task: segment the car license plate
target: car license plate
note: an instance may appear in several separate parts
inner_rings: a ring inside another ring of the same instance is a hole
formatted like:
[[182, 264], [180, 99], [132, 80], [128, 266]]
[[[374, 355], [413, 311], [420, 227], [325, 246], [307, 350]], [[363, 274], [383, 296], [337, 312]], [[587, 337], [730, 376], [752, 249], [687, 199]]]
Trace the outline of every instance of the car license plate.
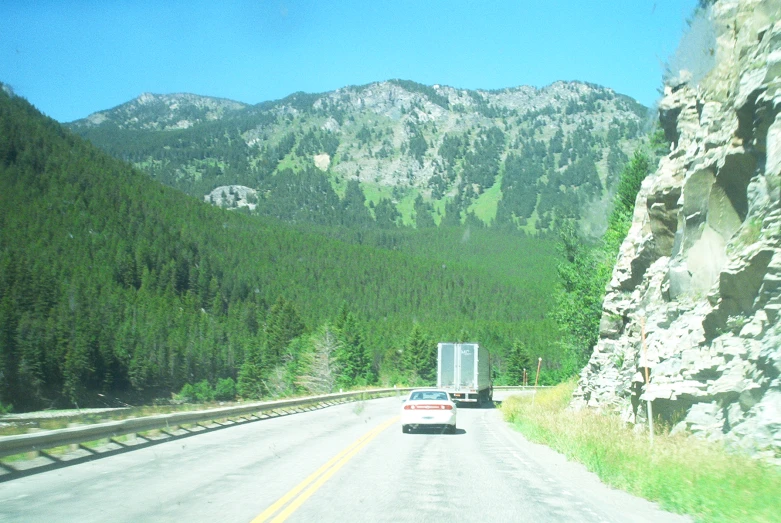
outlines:
[[433, 416], [424, 416], [423, 419], [428, 420], [434, 419], [433, 418]]

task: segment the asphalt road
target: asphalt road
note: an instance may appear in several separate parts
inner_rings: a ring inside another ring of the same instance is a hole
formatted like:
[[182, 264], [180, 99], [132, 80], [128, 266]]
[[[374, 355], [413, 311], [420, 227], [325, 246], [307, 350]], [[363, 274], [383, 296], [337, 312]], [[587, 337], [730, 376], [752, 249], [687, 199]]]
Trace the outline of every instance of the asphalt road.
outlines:
[[498, 409], [459, 409], [457, 435], [429, 433], [403, 434], [397, 419], [400, 402], [398, 397], [344, 405], [241, 425], [9, 481], [0, 485], [0, 521], [116, 521], [417, 521], [595, 521], [689, 521], [681, 517], [660, 511], [654, 504], [608, 488], [580, 466], [568, 462], [545, 447], [531, 444], [502, 422]]

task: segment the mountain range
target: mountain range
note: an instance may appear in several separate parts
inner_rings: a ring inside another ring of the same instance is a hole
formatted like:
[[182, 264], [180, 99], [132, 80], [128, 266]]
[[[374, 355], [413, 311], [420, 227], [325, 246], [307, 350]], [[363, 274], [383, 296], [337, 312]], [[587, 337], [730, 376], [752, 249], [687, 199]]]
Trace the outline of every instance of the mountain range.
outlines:
[[0, 85], [0, 410], [28, 410], [58, 405], [101, 406], [165, 398], [191, 384], [235, 380], [242, 397], [270, 397], [303, 392], [299, 378], [309, 372], [314, 351], [329, 346], [333, 386], [430, 382], [435, 339], [475, 338], [493, 351], [497, 381], [506, 380], [503, 358], [516, 339], [545, 356], [548, 367], [556, 370], [556, 329], [549, 315], [558, 257], [553, 241], [506, 231], [474, 228], [464, 225], [417, 230], [409, 228], [355, 230], [361, 240], [329, 238], [329, 228], [306, 222], [292, 225], [267, 216], [249, 216], [214, 206], [155, 181], [148, 174], [99, 150]]
[[186, 94], [146, 94], [119, 106], [67, 124], [69, 128], [115, 156], [127, 160], [161, 182], [218, 205], [295, 222], [306, 221], [331, 225], [428, 227], [445, 223], [469, 223], [522, 229], [531, 232], [548, 230], [557, 218], [578, 218], [597, 234], [604, 228], [605, 211], [621, 168], [642, 140], [648, 110], [636, 101], [607, 88], [583, 82], [557, 82], [543, 88], [519, 87], [491, 91], [458, 89], [439, 85], [428, 86], [405, 80], [390, 80], [318, 94], [295, 93], [281, 100], [251, 105], [229, 100]]

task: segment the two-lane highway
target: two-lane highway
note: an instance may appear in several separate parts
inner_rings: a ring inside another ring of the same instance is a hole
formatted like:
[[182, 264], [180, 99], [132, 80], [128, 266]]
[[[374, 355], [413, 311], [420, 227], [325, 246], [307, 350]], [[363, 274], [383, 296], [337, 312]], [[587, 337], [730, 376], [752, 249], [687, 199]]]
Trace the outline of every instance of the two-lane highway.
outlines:
[[567, 462], [545, 447], [530, 444], [503, 422], [497, 409], [459, 409], [457, 435], [403, 434], [396, 418], [400, 407], [399, 398], [386, 398], [250, 423], [18, 479], [0, 484], [0, 521], [388, 521], [676, 521], [687, 520], [661, 511], [652, 504], [606, 487], [579, 466]]

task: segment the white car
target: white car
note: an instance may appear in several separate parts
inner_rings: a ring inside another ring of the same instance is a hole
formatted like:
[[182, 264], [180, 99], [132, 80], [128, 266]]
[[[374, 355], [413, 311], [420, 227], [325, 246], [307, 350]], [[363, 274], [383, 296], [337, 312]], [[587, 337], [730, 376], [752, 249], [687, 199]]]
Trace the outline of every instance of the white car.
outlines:
[[452, 402], [447, 392], [442, 390], [434, 390], [422, 389], [412, 391], [404, 402], [401, 411], [401, 419], [402, 431], [406, 433], [421, 427], [442, 429], [451, 434], [456, 433], [456, 419], [457, 409], [456, 404]]

